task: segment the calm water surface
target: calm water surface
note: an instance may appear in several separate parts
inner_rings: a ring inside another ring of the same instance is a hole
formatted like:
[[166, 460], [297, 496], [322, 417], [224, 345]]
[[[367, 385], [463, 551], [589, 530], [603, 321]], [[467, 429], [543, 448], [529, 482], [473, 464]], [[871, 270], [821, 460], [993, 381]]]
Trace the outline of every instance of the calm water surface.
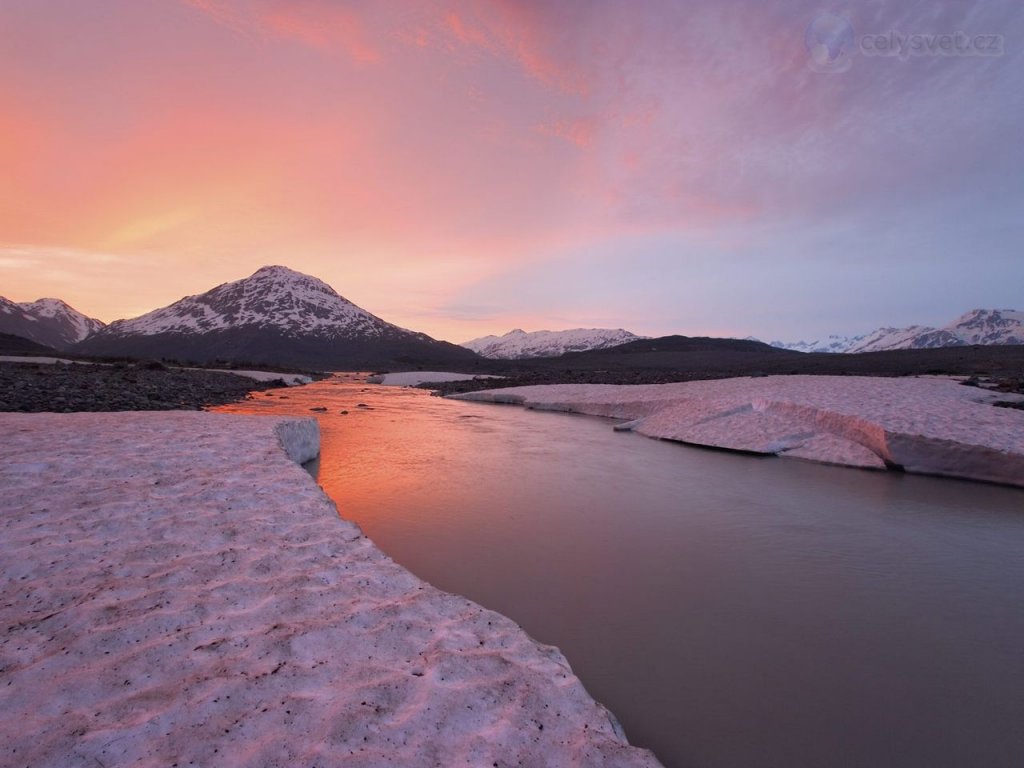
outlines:
[[[878, 473], [701, 450], [612, 431], [607, 420], [445, 400], [421, 391], [365, 385], [347, 376], [219, 410], [319, 416], [324, 435], [318, 479], [340, 510], [398, 562], [442, 589], [462, 594], [513, 618], [538, 640], [559, 646], [591, 693], [618, 715], [633, 743], [652, 748], [667, 767], [730, 768], [849, 766], [915, 768], [1024, 766], [1024, 491], [956, 481]], [[327, 414], [311, 414], [313, 406], [328, 406]]]

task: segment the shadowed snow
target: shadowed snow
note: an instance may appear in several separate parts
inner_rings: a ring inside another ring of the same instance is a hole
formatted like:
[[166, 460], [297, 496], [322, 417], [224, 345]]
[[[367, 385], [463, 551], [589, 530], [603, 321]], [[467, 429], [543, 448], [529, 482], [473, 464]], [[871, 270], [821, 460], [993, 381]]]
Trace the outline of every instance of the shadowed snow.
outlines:
[[413, 371], [411, 372], [399, 372], [373, 375], [367, 378], [367, 383], [379, 384], [389, 386], [416, 386], [426, 383], [438, 383], [473, 380], [479, 378], [502, 378], [497, 376], [430, 371]]

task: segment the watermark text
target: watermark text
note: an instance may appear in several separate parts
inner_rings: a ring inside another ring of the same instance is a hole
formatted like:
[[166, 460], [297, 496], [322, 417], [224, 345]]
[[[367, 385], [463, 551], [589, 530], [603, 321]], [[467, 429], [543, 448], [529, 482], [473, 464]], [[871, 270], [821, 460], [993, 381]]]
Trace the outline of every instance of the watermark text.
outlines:
[[846, 72], [852, 65], [853, 57], [858, 54], [868, 57], [892, 57], [905, 60], [915, 57], [997, 57], [1005, 54], [1003, 35], [970, 33], [961, 30], [945, 33], [909, 33], [894, 29], [884, 32], [856, 34], [848, 17], [823, 11], [814, 17], [804, 33], [808, 56], [807, 66], [814, 71], [833, 73]]
[[944, 34], [903, 33], [893, 30], [883, 34], [864, 34], [856, 38], [861, 53], [867, 56], [897, 56], [904, 59], [914, 56], [1002, 56], [1004, 52], [1004, 37], [998, 34], [971, 34], [961, 31]]

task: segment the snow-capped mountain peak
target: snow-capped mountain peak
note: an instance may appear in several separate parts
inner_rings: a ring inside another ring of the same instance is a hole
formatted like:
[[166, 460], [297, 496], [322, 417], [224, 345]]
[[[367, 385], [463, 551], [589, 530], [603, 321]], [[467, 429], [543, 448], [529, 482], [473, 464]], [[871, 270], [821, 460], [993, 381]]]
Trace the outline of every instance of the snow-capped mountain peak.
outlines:
[[622, 329], [574, 329], [559, 331], [545, 330], [530, 332], [517, 328], [501, 336], [489, 335], [465, 342], [461, 345], [485, 357], [496, 359], [516, 359], [557, 356], [570, 352], [604, 349], [643, 338]]
[[33, 302], [19, 303], [24, 310], [39, 321], [50, 320], [52, 325], [62, 327], [61, 331], [62, 341], [68, 345], [78, 342], [104, 327], [104, 322], [91, 318], [76, 310], [65, 302], [55, 298], [42, 298]]
[[995, 310], [975, 309], [966, 313], [951, 324], [945, 330], [955, 330], [956, 335], [967, 344], [1024, 344], [1024, 312], [1013, 310]]
[[264, 266], [249, 277], [220, 285], [205, 293], [186, 297], [168, 306], [134, 319], [117, 321], [109, 326], [108, 335], [153, 335], [165, 333], [199, 334], [212, 331], [252, 327], [276, 330], [287, 336], [312, 335], [324, 337], [375, 337], [395, 333], [417, 335], [386, 322], [348, 301], [322, 280], [282, 266]]
[[59, 349], [65, 349], [87, 337], [105, 326], [102, 322], [86, 316], [59, 299], [45, 298], [30, 302], [16, 303], [0, 297], [0, 332], [7, 333], [26, 338], [41, 344]]
[[938, 328], [920, 325], [914, 325], [902, 328], [884, 327], [867, 334], [852, 337], [830, 336], [827, 343], [802, 341], [793, 343], [772, 342], [773, 346], [805, 352], [843, 352], [854, 353], [904, 349], [933, 348], [966, 345], [985, 345], [1024, 344], [1024, 311], [973, 309], [946, 325]]
[[136, 318], [116, 321], [78, 345], [75, 351], [96, 355], [146, 357], [199, 361], [232, 361], [313, 367], [332, 370], [364, 370], [396, 365], [441, 365], [446, 363], [475, 360], [475, 356], [465, 349], [392, 324], [351, 303], [322, 280], [282, 266], [265, 266], [246, 278], [220, 285], [204, 293], [185, 297], [172, 304]]

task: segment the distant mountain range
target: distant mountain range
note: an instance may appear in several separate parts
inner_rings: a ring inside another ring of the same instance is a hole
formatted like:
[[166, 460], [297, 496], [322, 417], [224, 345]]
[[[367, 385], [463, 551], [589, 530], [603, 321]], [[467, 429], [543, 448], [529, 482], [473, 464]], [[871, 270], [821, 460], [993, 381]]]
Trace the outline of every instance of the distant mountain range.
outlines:
[[102, 328], [104, 324], [77, 311], [59, 299], [44, 298], [28, 303], [15, 303], [0, 296], [0, 333], [15, 335], [55, 349], [66, 350]]
[[168, 358], [200, 362], [227, 361], [342, 369], [457, 363], [479, 359], [468, 349], [393, 325], [351, 303], [319, 279], [279, 266], [266, 266], [244, 279], [223, 284], [205, 293], [184, 298], [170, 305], [130, 320], [118, 320], [101, 329], [75, 346], [74, 351], [90, 355]]
[[[57, 298], [19, 304], [0, 297], [0, 333], [72, 354], [119, 357], [162, 358], [201, 362], [244, 362], [344, 370], [443, 366], [479, 368], [480, 356], [497, 360], [519, 360], [567, 356], [567, 361], [578, 365], [580, 354], [619, 350], [624, 354], [608, 359], [618, 364], [627, 359], [636, 360], [718, 350], [716, 354], [763, 354], [757, 339], [735, 343], [758, 345], [749, 347], [721, 346], [724, 340], [672, 337], [650, 340], [622, 329], [580, 329], [526, 332], [518, 328], [502, 336], [486, 336], [457, 345], [391, 324], [348, 301], [323, 281], [281, 266], [266, 266], [244, 279], [230, 282], [133, 319], [115, 321], [108, 326], [81, 313]], [[1024, 345], [1024, 311], [976, 309], [942, 327], [881, 328], [869, 334], [790, 343], [772, 341], [770, 347], [788, 351], [850, 353], [973, 345]], [[5, 346], [13, 350], [18, 339], [8, 337]]]
[[555, 357], [566, 353], [605, 349], [643, 338], [623, 329], [582, 329], [559, 331], [544, 330], [532, 332], [515, 329], [501, 336], [490, 335], [464, 342], [462, 346], [490, 359], [522, 359], [540, 357]]
[[[771, 341], [770, 345], [777, 348], [802, 352], [854, 353], [904, 349], [920, 349], [967, 345], [989, 345], [1024, 344], [1024, 312], [1012, 310], [995, 310], [975, 309], [940, 328], [916, 325], [903, 328], [884, 327], [867, 334], [852, 337], [833, 335], [818, 340], [793, 342]], [[646, 338], [621, 329], [577, 329], [562, 331], [540, 331], [529, 333], [516, 329], [502, 336], [485, 336], [461, 344], [485, 357], [495, 359], [525, 359], [539, 357], [553, 357], [572, 352], [597, 351]], [[751, 341], [761, 341], [753, 337], [747, 337]]]
[[1013, 310], [996, 310], [974, 309], [941, 328], [915, 325], [903, 328], [884, 327], [867, 334], [851, 337], [832, 335], [820, 340], [792, 342], [772, 341], [771, 345], [779, 348], [805, 352], [857, 353], [904, 349], [925, 349], [969, 345], [997, 345], [1024, 344], [1024, 312]]

